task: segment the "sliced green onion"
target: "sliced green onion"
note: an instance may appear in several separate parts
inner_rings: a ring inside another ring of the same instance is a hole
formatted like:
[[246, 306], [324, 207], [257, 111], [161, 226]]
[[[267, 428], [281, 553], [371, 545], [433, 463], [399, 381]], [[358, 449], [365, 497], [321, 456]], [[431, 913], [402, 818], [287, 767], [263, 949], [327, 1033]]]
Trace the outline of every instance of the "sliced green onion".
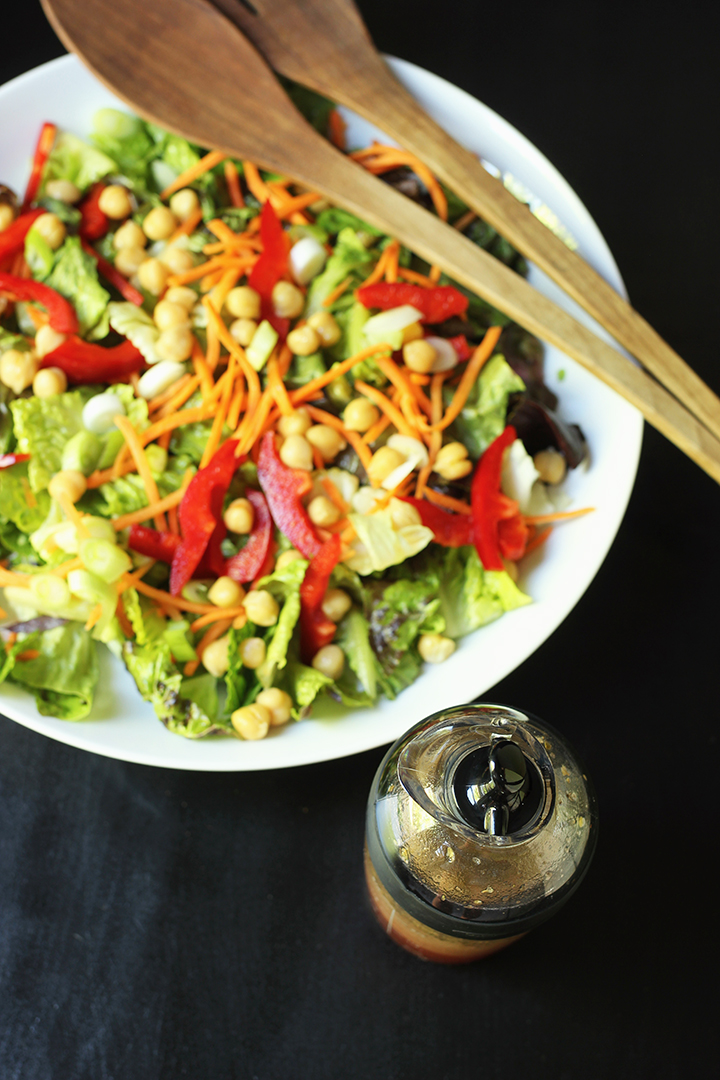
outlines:
[[29, 590], [38, 606], [50, 612], [61, 612], [68, 607], [71, 599], [70, 589], [65, 579], [50, 573], [41, 573], [31, 577], [29, 584]]
[[88, 571], [107, 583], [113, 583], [132, 568], [132, 561], [129, 555], [115, 544], [105, 539], [86, 539], [79, 544], [79, 555]]

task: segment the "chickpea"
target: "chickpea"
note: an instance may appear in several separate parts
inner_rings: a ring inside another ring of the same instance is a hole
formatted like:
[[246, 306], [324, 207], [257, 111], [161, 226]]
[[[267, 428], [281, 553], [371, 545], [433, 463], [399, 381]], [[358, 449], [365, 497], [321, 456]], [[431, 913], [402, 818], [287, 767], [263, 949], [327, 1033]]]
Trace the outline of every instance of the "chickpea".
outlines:
[[158, 206], [149, 211], [142, 224], [142, 230], [151, 241], [165, 240], [169, 238], [177, 228], [178, 222], [173, 212], [165, 206]]
[[114, 220], [120, 220], [128, 217], [132, 211], [132, 203], [128, 190], [120, 185], [114, 184], [106, 187], [101, 194], [98, 201], [98, 206], [102, 213]]
[[412, 340], [403, 346], [403, 358], [406, 365], [410, 370], [424, 374], [430, 372], [437, 357], [437, 352], [434, 347], [423, 339]]
[[402, 341], [403, 345], [416, 340], [423, 338], [424, 334], [422, 324], [418, 322], [414, 322], [402, 330]]
[[244, 348], [250, 345], [258, 326], [257, 322], [252, 319], [246, 318], [237, 318], [230, 324], [229, 331], [234, 340]]
[[255, 705], [262, 705], [270, 711], [270, 727], [281, 726], [291, 719], [292, 700], [289, 694], [278, 688], [273, 687], [262, 691], [258, 694], [255, 700]]
[[203, 652], [201, 658], [203, 665], [210, 674], [216, 677], [220, 677], [226, 673], [229, 667], [229, 635], [226, 635], [208, 644]]
[[327, 496], [321, 495], [311, 500], [307, 508], [308, 515], [312, 523], [321, 527], [326, 527], [336, 523], [341, 518], [341, 512]]
[[320, 311], [312, 315], [307, 321], [307, 325], [313, 329], [319, 337], [322, 345], [328, 347], [337, 343], [340, 339], [342, 332], [337, 322], [332, 314], [327, 311]]
[[399, 499], [393, 498], [390, 502], [389, 506], [392, 524], [395, 530], [414, 525], [418, 525], [422, 523], [421, 517], [418, 511], [414, 506]]
[[266, 655], [266, 648], [265, 643], [262, 638], [254, 637], [244, 639], [241, 643], [239, 651], [242, 664], [249, 669], [257, 669], [264, 663]]
[[64, 393], [67, 389], [67, 377], [62, 369], [55, 367], [50, 367], [38, 371], [33, 380], [32, 386], [35, 396], [42, 399], [47, 398]]
[[549, 448], [535, 454], [533, 460], [534, 465], [538, 472], [540, 480], [551, 485], [559, 484], [564, 479], [567, 469], [566, 459], [557, 449]]
[[114, 264], [117, 270], [125, 276], [129, 277], [138, 272], [139, 268], [144, 260], [148, 257], [144, 248], [137, 246], [121, 248], [117, 253], [114, 260]]
[[418, 650], [423, 660], [429, 663], [441, 663], [448, 659], [451, 654], [455, 651], [456, 646], [455, 642], [451, 639], [438, 634], [422, 634], [418, 641]]
[[287, 281], [278, 281], [272, 291], [271, 300], [275, 314], [280, 317], [291, 318], [298, 318], [304, 309], [305, 299], [304, 295], [298, 287]]
[[167, 266], [172, 274], [182, 274], [193, 268], [195, 264], [193, 256], [191, 252], [174, 244], [167, 247], [159, 256], [160, 261]]
[[52, 477], [48, 485], [48, 492], [51, 497], [59, 501], [67, 499], [74, 504], [80, 499], [87, 489], [87, 481], [83, 473], [76, 470], [61, 470]]
[[287, 336], [286, 342], [288, 347], [292, 351], [294, 355], [304, 356], [308, 356], [318, 351], [321, 344], [321, 339], [319, 335], [313, 328], [306, 324], [291, 331]]
[[224, 513], [223, 520], [225, 525], [228, 530], [237, 534], [246, 534], [251, 532], [254, 521], [254, 508], [251, 502], [246, 498], [237, 498], [230, 503]]
[[329, 462], [333, 461], [338, 454], [347, 447], [347, 443], [340, 433], [333, 428], [323, 424], [317, 424], [308, 430], [305, 437], [310, 444], [318, 449], [324, 461]]
[[176, 286], [167, 290], [164, 299], [168, 301], [183, 307], [190, 313], [198, 300], [198, 295], [192, 288], [185, 286]]
[[55, 179], [47, 182], [45, 186], [45, 194], [49, 197], [68, 204], [72, 205], [78, 202], [82, 194], [80, 189], [72, 182], [66, 179]]
[[348, 430], [363, 433], [370, 429], [379, 419], [380, 413], [376, 406], [366, 398], [358, 397], [349, 402], [344, 411], [343, 418], [345, 426]]
[[129, 247], [138, 247], [145, 248], [147, 239], [141, 227], [135, 222], [129, 219], [120, 226], [115, 233], [113, 239], [113, 243], [116, 250]]
[[261, 301], [260, 294], [248, 285], [232, 288], [226, 298], [225, 305], [229, 314], [236, 318], [251, 319], [257, 321], [261, 313]]
[[468, 457], [467, 450], [463, 444], [458, 442], [453, 442], [442, 446], [436, 457], [434, 464], [434, 471], [444, 479], [449, 480], [459, 479], [469, 474], [472, 470], [472, 464]]
[[368, 468], [368, 475], [371, 482], [374, 486], [378, 486], [399, 466], [405, 461], [405, 457], [398, 451], [387, 446], [383, 446], [376, 451], [373, 455]]
[[266, 737], [271, 723], [272, 713], [264, 704], [255, 703], [251, 705], [242, 707], [234, 711], [231, 716], [231, 722], [234, 729], [244, 740], [255, 741]]
[[279, 433], [286, 438], [292, 435], [305, 435], [312, 425], [312, 421], [306, 408], [302, 407], [287, 416], [281, 416], [278, 422], [277, 427]]
[[157, 258], [152, 257], [146, 259], [139, 267], [137, 273], [140, 285], [145, 290], [153, 296], [159, 296], [165, 288], [169, 274], [168, 268]]
[[280, 570], [294, 562], [305, 557], [300, 552], [295, 549], [290, 549], [281, 553], [276, 560], [275, 570]]
[[312, 667], [334, 680], [338, 679], [341, 676], [344, 669], [345, 657], [341, 647], [331, 644], [322, 647], [315, 655], [312, 660]]
[[0, 359], [0, 382], [12, 389], [15, 394], [21, 394], [27, 387], [31, 385], [39, 368], [39, 360], [34, 352], [9, 349], [3, 353]]
[[263, 589], [257, 589], [249, 591], [243, 602], [248, 619], [257, 625], [267, 627], [274, 625], [277, 621], [279, 613], [279, 605], [271, 593]]
[[155, 348], [161, 359], [182, 362], [188, 359], [192, 352], [193, 336], [188, 324], [183, 326], [175, 326], [162, 332], [157, 340]]
[[208, 598], [209, 602], [219, 607], [230, 608], [238, 606], [243, 597], [243, 590], [239, 584], [228, 576], [225, 575], [218, 578], [211, 587], [208, 592]]
[[313, 470], [314, 462], [311, 445], [303, 435], [292, 434], [285, 438], [279, 451], [279, 456], [284, 464], [293, 469], [300, 469], [308, 472]]
[[53, 351], [66, 340], [66, 335], [53, 329], [52, 327], [47, 324], [38, 328], [35, 338], [35, 351], [37, 356], [41, 358]]
[[52, 213], [44, 213], [34, 220], [32, 226], [43, 238], [53, 251], [58, 249], [64, 241], [66, 236], [66, 226], [56, 214]]
[[187, 308], [166, 299], [158, 301], [153, 312], [153, 318], [157, 327], [162, 331], [181, 326], [187, 326], [189, 321]]
[[327, 618], [336, 623], [340, 621], [350, 609], [352, 605], [352, 601], [350, 597], [344, 590], [338, 589], [328, 589], [323, 600], [321, 607], [323, 613]]
[[15, 218], [13, 207], [6, 203], [2, 203], [0, 206], [0, 233], [6, 229], [11, 225]]
[[178, 191], [172, 195], [169, 201], [169, 207], [171, 212], [178, 221], [183, 222], [196, 212], [200, 205], [199, 199], [196, 192], [190, 188], [185, 188]]

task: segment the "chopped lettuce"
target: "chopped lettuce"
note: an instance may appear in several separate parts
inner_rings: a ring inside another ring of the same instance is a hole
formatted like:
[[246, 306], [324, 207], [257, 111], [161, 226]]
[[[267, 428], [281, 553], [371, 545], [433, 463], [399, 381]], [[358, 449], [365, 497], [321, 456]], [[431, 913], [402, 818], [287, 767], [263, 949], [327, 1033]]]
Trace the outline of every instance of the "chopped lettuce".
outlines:
[[97, 181], [117, 171], [116, 161], [100, 150], [95, 149], [79, 138], [64, 131], [56, 139], [44, 171], [44, 184], [53, 179], [66, 179], [71, 181], [82, 191]]
[[17, 399], [10, 403], [18, 452], [32, 455], [28, 464], [28, 478], [32, 492], [37, 493], [46, 489], [51, 478], [61, 467], [63, 448], [70, 437], [82, 430], [82, 408], [93, 392], [92, 387], [83, 387], [73, 391], [43, 399], [35, 396]]
[[40, 526], [47, 516], [50, 506], [50, 499], [46, 491], [42, 491], [32, 494], [28, 473], [32, 461], [15, 464], [8, 468], [0, 469], [0, 522], [11, 523], [24, 534], [32, 532]]
[[474, 547], [446, 549], [440, 581], [440, 611], [445, 621], [445, 633], [452, 638], [459, 638], [498, 618], [501, 614], [532, 602], [518, 587], [505, 571], [484, 571]]
[[353, 543], [354, 554], [345, 560], [348, 567], [363, 575], [386, 569], [402, 562], [423, 550], [433, 539], [433, 531], [422, 525], [407, 525], [398, 529], [394, 527], [391, 508], [387, 507], [368, 516], [354, 513], [347, 515], [359, 539]]
[[259, 581], [259, 587], [270, 592], [281, 606], [276, 624], [269, 628], [265, 639], [267, 648], [266, 659], [257, 672], [259, 680], [264, 687], [269, 687], [278, 681], [278, 675], [286, 666], [292, 636], [300, 614], [300, 589], [308, 563], [304, 559], [298, 559]]
[[65, 241], [56, 254], [53, 269], [46, 281], [48, 285], [74, 304], [78, 319], [81, 335], [101, 338], [107, 335], [108, 327], [106, 312], [110, 295], [99, 283], [96, 262], [82, 248], [78, 236], [69, 236]]
[[375, 700], [377, 693], [377, 661], [370, 643], [370, 633], [368, 621], [358, 609], [352, 608], [339, 624], [335, 642], [343, 649], [347, 663], [356, 676], [359, 683], [371, 700]]
[[88, 715], [92, 707], [94, 692], [99, 676], [99, 668], [94, 640], [77, 622], [67, 622], [62, 626], [47, 630], [33, 637], [32, 647], [40, 652], [37, 658], [16, 662], [9, 675], [10, 679], [27, 687], [34, 693], [38, 710], [42, 714], [69, 720], [82, 720]]
[[420, 633], [442, 633], [445, 628], [445, 621], [440, 611], [441, 602], [438, 593], [439, 578], [437, 572], [430, 568], [412, 579], [403, 577], [392, 582], [374, 581], [366, 583], [365, 613], [369, 628], [369, 639], [378, 662], [378, 683], [386, 697], [393, 698], [417, 678], [422, 665], [415, 643]]
[[305, 312], [305, 318], [323, 309], [323, 300], [350, 274], [366, 276], [372, 263], [377, 260], [377, 253], [368, 250], [354, 229], [347, 226], [340, 231], [333, 253], [328, 259], [323, 271], [313, 279], [308, 289]]
[[[525, 384], [500, 354], [496, 354], [484, 366], [460, 414], [449, 430], [450, 434], [465, 445], [471, 458], [478, 459], [489, 445], [504, 430], [509, 398], [511, 394], [525, 391]], [[453, 388], [445, 388], [446, 406], [452, 398]]]

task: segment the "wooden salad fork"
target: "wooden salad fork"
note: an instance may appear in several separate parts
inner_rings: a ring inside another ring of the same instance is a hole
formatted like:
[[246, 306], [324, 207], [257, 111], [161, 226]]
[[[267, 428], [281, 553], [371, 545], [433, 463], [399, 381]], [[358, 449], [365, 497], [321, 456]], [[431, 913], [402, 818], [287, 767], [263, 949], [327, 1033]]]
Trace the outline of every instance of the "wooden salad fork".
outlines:
[[[720, 483], [720, 440], [658, 382], [529, 285], [524, 279], [434, 215], [352, 162], [317, 133], [295, 108], [270, 69], [241, 31], [207, 0], [42, 0], [48, 18], [61, 39], [95, 75], [142, 116], [202, 146], [208, 146], [291, 177], [393, 237], [538, 336], [575, 359], [637, 407], [649, 421]], [[720, 434], [720, 401], [711, 426]], [[694, 400], [689, 391], [677, 395]]]

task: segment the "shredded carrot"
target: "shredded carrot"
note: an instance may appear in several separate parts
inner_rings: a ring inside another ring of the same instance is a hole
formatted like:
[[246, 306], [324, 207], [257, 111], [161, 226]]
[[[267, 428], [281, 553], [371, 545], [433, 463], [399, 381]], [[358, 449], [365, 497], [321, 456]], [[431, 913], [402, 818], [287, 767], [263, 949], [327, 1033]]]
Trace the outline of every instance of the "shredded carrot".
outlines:
[[241, 368], [237, 375], [234, 393], [228, 409], [227, 422], [228, 426], [233, 432], [237, 429], [241, 412], [245, 403], [245, 384], [244, 375]]
[[444, 430], [457, 418], [465, 404], [472, 388], [483, 366], [492, 354], [502, 331], [501, 327], [495, 326], [488, 329], [481, 343], [475, 350], [467, 364], [451, 403], [440, 422], [432, 426], [434, 430]]
[[224, 270], [232, 266], [243, 272], [251, 268], [257, 260], [257, 255], [242, 256], [222, 255], [179, 274], [170, 275], [167, 280], [168, 287], [182, 286], [196, 282], [217, 271]]
[[87, 478], [87, 486], [88, 490], [96, 489], [105, 483], [111, 482], [120, 476], [137, 471], [135, 463], [130, 457], [130, 460], [123, 462], [119, 469], [116, 468], [117, 462], [112, 466], [104, 470], [96, 470]]
[[402, 413], [389, 399], [384, 393], [361, 380], [355, 379], [355, 389], [375, 403], [389, 418], [400, 433], [416, 438], [417, 430], [409, 425]]
[[199, 376], [191, 376], [187, 375], [187, 382], [183, 382], [183, 386], [179, 387], [177, 383], [170, 387], [170, 391], [174, 391], [173, 396], [168, 399], [161, 407], [159, 413], [159, 417], [176, 413], [179, 408], [193, 395], [200, 382]]
[[231, 159], [227, 159], [224, 164], [224, 174], [227, 187], [231, 202], [234, 207], [244, 207], [245, 204], [240, 185], [238, 171], [236, 165]]
[[191, 357], [195, 372], [200, 381], [201, 394], [204, 400], [207, 400], [213, 387], [213, 380], [212, 375], [208, 367], [202, 350], [198, 342], [194, 339]]
[[148, 585], [140, 579], [136, 579], [132, 587], [142, 594], [164, 606], [168, 606], [202, 615], [217, 609], [214, 605], [185, 600], [182, 596], [174, 596], [167, 592]]
[[351, 368], [363, 360], [383, 354], [389, 355], [392, 351], [392, 346], [386, 343], [382, 343], [377, 345], [368, 347], [362, 350], [354, 356], [335, 364], [324, 374], [308, 382], [305, 386], [289, 393], [290, 400], [295, 407], [300, 404], [319, 396], [319, 391], [335, 379], [351, 370]]
[[226, 375], [227, 381], [223, 391], [222, 398], [216, 412], [208, 439], [200, 463], [200, 468], [206, 467], [220, 444], [232, 393], [237, 362], [235, 356], [231, 355]]
[[84, 627], [87, 632], [100, 620], [103, 610], [102, 604], [98, 602], [92, 610]]
[[66, 517], [70, 521], [75, 525], [79, 536], [85, 539], [89, 537], [89, 533], [81, 515], [74, 504], [67, 495], [61, 493], [57, 498]]
[[120, 531], [134, 524], [138, 524], [153, 518], [156, 514], [165, 512], [173, 506], [177, 506], [182, 500], [184, 493], [184, 486], [157, 502], [153, 505], [141, 508], [136, 511], [125, 514], [113, 519], [112, 523], [116, 531]]
[[204, 294], [208, 293], [220, 284], [223, 277], [223, 269], [217, 269], [205, 275], [200, 282], [200, 292]]
[[279, 359], [274, 355], [269, 358], [267, 365], [268, 386], [276, 403], [282, 415], [287, 416], [292, 415], [295, 410], [288, 396], [287, 390], [280, 373]]
[[362, 440], [357, 432], [346, 429], [340, 420], [332, 414], [312, 406], [308, 405], [307, 409], [312, 418], [318, 422], [326, 424], [341, 432], [344, 437], [357, 453], [365, 469], [369, 467], [372, 455], [368, 447]]
[[56, 576], [65, 577], [72, 571], [76, 569], [82, 569], [84, 566], [82, 560], [78, 557], [67, 560], [58, 566], [54, 567], [51, 572]]
[[[281, 220], [289, 218], [291, 219], [308, 207], [314, 204], [320, 199], [320, 195], [316, 192], [306, 192], [302, 194], [294, 196], [288, 196], [277, 210], [277, 215]], [[296, 225], [302, 222], [296, 221]]]
[[183, 236], [190, 236], [201, 222], [203, 217], [202, 207], [198, 207], [181, 223], [171, 235], [167, 241], [167, 246], [170, 247]]
[[398, 276], [406, 281], [426, 287], [433, 287], [434, 283], [429, 277], [420, 273], [407, 268], [399, 267], [398, 270]]
[[262, 205], [268, 200], [270, 194], [266, 184], [262, 179], [259, 171], [254, 163], [247, 161], [243, 161], [243, 169], [246, 183], [249, 190]]
[[219, 151], [210, 151], [201, 159], [178, 176], [163, 190], [160, 197], [164, 200], [177, 191], [187, 186], [206, 172], [214, 168], [224, 160], [226, 155]]
[[329, 307], [338, 299], [343, 295], [349, 286], [352, 280], [352, 275], [348, 275], [345, 279], [328, 294], [322, 302], [322, 307]]
[[388, 283], [396, 283], [398, 274], [398, 262], [400, 247], [399, 241], [393, 240], [388, 244], [386, 249], [387, 253], [387, 258], [385, 268], [385, 278]]
[[21, 483], [25, 497], [25, 500], [29, 508], [34, 509], [37, 505], [37, 500], [26, 477], [21, 477]]
[[330, 140], [337, 148], [344, 151], [346, 148], [346, 123], [336, 107], [329, 113], [328, 130]]
[[538, 531], [532, 538], [527, 545], [523, 557], [528, 555], [531, 552], [546, 542], [553, 530], [553, 526], [549, 526], [548, 528]]
[[395, 147], [373, 143], [372, 146], [354, 152], [349, 155], [369, 171], [377, 175], [390, 171], [400, 166], [407, 166], [422, 180], [430, 195], [437, 213], [442, 220], [447, 220], [447, 200], [441, 186], [426, 165], [413, 154]]
[[[143, 483], [148, 501], [151, 506], [155, 506], [160, 500], [158, 489], [147, 459], [143, 445], [134, 427], [125, 415], [118, 414], [114, 419], [117, 427], [123, 435], [132, 455]], [[156, 528], [161, 531], [166, 531], [167, 525], [163, 513], [158, 511], [154, 517]]]
[[212, 415], [212, 407], [203, 405], [184, 409], [172, 415], [168, 415], [157, 421], [141, 433], [140, 439], [143, 446], [157, 440], [161, 435], [183, 425], [206, 420]]
[[431, 417], [431, 403], [420, 387], [411, 381], [408, 369], [399, 367], [389, 356], [377, 356], [374, 361], [390, 381], [402, 394], [406, 394], [412, 397], [427, 416]]
[[16, 661], [25, 662], [37, 659], [41, 654], [39, 650], [35, 649], [28, 649], [16, 655]]
[[203, 653], [211, 643], [221, 637], [230, 627], [232, 623], [232, 619], [225, 619], [210, 626], [195, 649], [199, 659], [195, 661], [190, 661], [185, 665], [184, 672], [185, 676], [194, 674], [201, 661]]
[[380, 281], [384, 276], [389, 257], [389, 252], [390, 248], [389, 244], [382, 252], [374, 268], [371, 272], [364, 280], [362, 284], [366, 286], [374, 284]]
[[[431, 430], [428, 449], [429, 455], [429, 463], [419, 471], [415, 494], [415, 498], [422, 498], [427, 482], [434, 466], [435, 459], [442, 445], [442, 433], [438, 430]], [[443, 407], [442, 390], [447, 372], [433, 374], [431, 381], [431, 418], [433, 425], [438, 424], [442, 416]]]
[[3, 619], [8, 617], [8, 614], [4, 609], [0, 608], [0, 618], [4, 618]]
[[194, 632], [206, 626], [223, 619], [232, 621], [238, 616], [245, 613], [245, 608], [240, 606], [232, 608], [224, 608], [218, 607], [197, 619], [191, 624], [190, 629]]
[[189, 382], [195, 379], [193, 389], [197, 388], [199, 381], [197, 377], [185, 374], [165, 390], [148, 401], [148, 411], [150, 414], [156, 411], [172, 399], [178, 391], [185, 387]]
[[321, 483], [331, 501], [340, 510], [342, 514], [346, 515], [350, 508], [348, 504], [341, 494], [336, 485], [330, 477], [326, 476], [321, 479]]
[[420, 386], [430, 385], [431, 379], [430, 375], [412, 371], [409, 371], [408, 376], [411, 383]]
[[595, 507], [586, 507], [588, 508], [579, 509], [572, 511], [551, 513], [542, 515], [524, 516], [525, 523], [529, 525], [538, 525], [553, 522], [578, 518], [594, 511]]
[[442, 272], [442, 267], [435, 265], [430, 268], [429, 274], [429, 278], [433, 285], [437, 284], [440, 279]]
[[15, 586], [24, 587], [28, 586], [30, 579], [30, 575], [18, 573], [19, 572], [10, 571], [3, 567], [0, 567], [0, 586]]
[[453, 228], [461, 232], [478, 217], [477, 216], [476, 212], [470, 209], [469, 209], [459, 218], [453, 223]]
[[227, 295], [236, 284], [242, 272], [237, 267], [230, 267], [222, 275], [219, 282], [213, 289], [209, 298], [216, 310], [220, 312], [225, 302]]
[[471, 515], [472, 511], [470, 505], [459, 500], [438, 492], [431, 488], [426, 487], [424, 491], [424, 496], [429, 502], [460, 514]]

